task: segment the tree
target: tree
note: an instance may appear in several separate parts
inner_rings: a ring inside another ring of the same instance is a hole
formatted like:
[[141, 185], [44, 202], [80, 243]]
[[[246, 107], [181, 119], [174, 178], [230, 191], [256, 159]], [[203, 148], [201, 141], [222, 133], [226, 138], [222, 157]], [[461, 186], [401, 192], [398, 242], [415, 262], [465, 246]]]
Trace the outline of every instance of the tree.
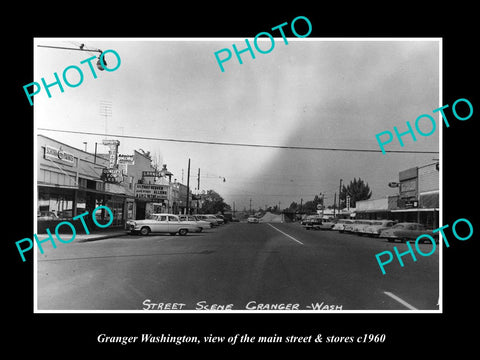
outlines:
[[356, 207], [356, 201], [367, 200], [371, 197], [372, 193], [367, 183], [360, 179], [353, 178], [355, 179], [350, 182], [348, 186], [343, 185], [339, 198], [339, 202], [340, 208], [346, 208], [346, 196], [350, 194], [350, 207]]
[[297, 212], [295, 211], [299, 210], [299, 206], [294, 200], [287, 209], [291, 212]]
[[310, 200], [304, 203], [302, 207], [302, 211], [306, 213], [314, 213], [317, 211], [317, 207], [318, 205], [322, 205], [323, 207], [323, 196], [321, 197], [317, 195], [316, 194], [313, 200]]
[[204, 194], [202, 194], [203, 203], [201, 208], [201, 212], [205, 214], [213, 214], [222, 213], [225, 211], [230, 210], [230, 205], [226, 204], [223, 199], [218, 193], [213, 190], [209, 190]]

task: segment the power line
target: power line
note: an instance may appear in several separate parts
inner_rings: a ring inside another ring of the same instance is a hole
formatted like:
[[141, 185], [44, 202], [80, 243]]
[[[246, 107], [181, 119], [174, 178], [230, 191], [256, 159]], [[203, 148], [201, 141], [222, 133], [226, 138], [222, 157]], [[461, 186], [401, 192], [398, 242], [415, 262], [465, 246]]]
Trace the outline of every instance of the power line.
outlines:
[[[227, 146], [238, 146], [247, 147], [268, 148], [285, 149], [300, 150], [342, 151], [351, 152], [367, 152], [378, 153], [382, 150], [370, 149], [334, 148], [324, 147], [290, 146], [282, 145], [252, 144], [244, 143], [222, 142], [195, 140], [190, 140], [166, 138], [160, 138], [128, 135], [108, 134], [104, 134], [89, 132], [66, 130], [43, 128], [37, 128], [39, 130], [59, 132], [89, 135], [107, 136], [114, 137], [147, 140], [163, 141], [168, 142], [190, 143], [214, 145]], [[438, 151], [425, 151], [403, 150], [386, 150], [386, 152], [393, 153], [397, 153], [438, 154]]]

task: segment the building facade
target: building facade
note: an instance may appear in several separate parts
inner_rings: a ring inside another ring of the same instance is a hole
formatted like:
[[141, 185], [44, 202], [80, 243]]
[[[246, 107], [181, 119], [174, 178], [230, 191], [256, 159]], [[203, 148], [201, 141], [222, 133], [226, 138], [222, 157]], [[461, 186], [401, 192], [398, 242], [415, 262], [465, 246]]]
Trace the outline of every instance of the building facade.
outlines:
[[[134, 150], [133, 154], [118, 154], [119, 141], [106, 139], [101, 143], [109, 148], [108, 154], [90, 153], [45, 136], [37, 135], [37, 233], [44, 233], [46, 228], [53, 229], [59, 222], [68, 220], [87, 211], [91, 213], [97, 206], [106, 205], [111, 209], [114, 215], [113, 223], [108, 227], [123, 227], [127, 220], [148, 218], [151, 213], [186, 213], [187, 201], [187, 192], [189, 197], [189, 208], [193, 211], [192, 194], [186, 186], [176, 181], [172, 182], [172, 174], [164, 164], [161, 170], [153, 168], [150, 155]], [[100, 223], [109, 221], [105, 211], [98, 211], [96, 220]], [[80, 221], [72, 221], [79, 232], [85, 231]]]
[[437, 228], [439, 225], [439, 167], [438, 163], [432, 163], [421, 166], [410, 168], [399, 172], [399, 180], [398, 185], [399, 191], [398, 195], [390, 196], [380, 199], [357, 201], [356, 217], [360, 219], [385, 219], [396, 220], [400, 222], [416, 222], [421, 223], [430, 228]]
[[[42, 233], [47, 228], [53, 229], [59, 222], [68, 220], [87, 211], [91, 213], [93, 209], [101, 205], [106, 205], [112, 210], [114, 217], [111, 227], [119, 227], [123, 226], [131, 210], [128, 204], [134, 201], [134, 193], [119, 184], [109, 183], [104, 180], [104, 171], [109, 168], [110, 159], [78, 149], [43, 135], [37, 135], [37, 232]], [[107, 222], [105, 210], [96, 214], [98, 223]], [[73, 221], [73, 225], [79, 225], [78, 230], [83, 231], [83, 225], [78, 221]]]

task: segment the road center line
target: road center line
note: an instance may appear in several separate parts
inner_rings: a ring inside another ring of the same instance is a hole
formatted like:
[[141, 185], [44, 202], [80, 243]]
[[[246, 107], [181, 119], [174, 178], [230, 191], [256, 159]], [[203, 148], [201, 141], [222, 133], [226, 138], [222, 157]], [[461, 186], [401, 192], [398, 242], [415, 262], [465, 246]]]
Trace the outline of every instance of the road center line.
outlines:
[[384, 293], [395, 300], [411, 310], [418, 310], [418, 309], [414, 307], [402, 299], [390, 292], [384, 291]]
[[269, 223], [266, 223], [270, 226], [284, 235], [288, 237], [298, 243], [302, 245], [305, 245], [300, 241], [298, 240], [286, 233], [277, 228]]

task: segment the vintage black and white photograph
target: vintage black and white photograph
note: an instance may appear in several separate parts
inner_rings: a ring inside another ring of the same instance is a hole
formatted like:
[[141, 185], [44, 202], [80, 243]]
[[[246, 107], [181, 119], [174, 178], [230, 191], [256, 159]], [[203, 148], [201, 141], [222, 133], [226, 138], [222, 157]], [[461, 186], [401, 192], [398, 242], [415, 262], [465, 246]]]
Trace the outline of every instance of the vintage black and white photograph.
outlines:
[[[25, 240], [18, 250], [34, 252], [35, 312], [232, 312], [251, 313], [442, 312], [442, 239], [438, 230], [442, 225], [442, 143], [443, 113], [453, 120], [452, 105], [442, 110], [442, 38], [332, 38], [300, 37], [285, 27], [285, 37], [273, 31], [255, 38], [34, 38], [34, 79], [25, 89], [25, 104], [34, 103], [35, 155], [35, 232], [32, 251]], [[458, 117], [468, 116], [469, 103], [459, 101], [454, 108]], [[306, 34], [299, 19], [298, 34]]]

